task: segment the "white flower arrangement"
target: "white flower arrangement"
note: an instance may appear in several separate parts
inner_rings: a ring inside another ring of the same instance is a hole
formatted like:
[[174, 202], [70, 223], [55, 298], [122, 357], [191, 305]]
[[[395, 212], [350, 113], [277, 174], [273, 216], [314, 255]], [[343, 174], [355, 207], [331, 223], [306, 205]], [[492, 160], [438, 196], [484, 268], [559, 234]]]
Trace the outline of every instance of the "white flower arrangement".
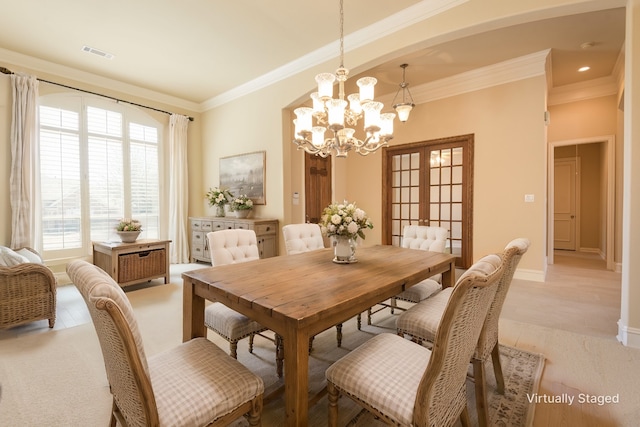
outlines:
[[335, 236], [346, 236], [355, 240], [358, 237], [365, 239], [363, 230], [367, 228], [372, 230], [373, 226], [364, 210], [358, 208], [354, 202], [352, 203], [346, 201], [341, 204], [334, 203], [325, 208], [322, 215], [320, 224], [322, 232], [328, 237]]
[[223, 207], [227, 204], [230, 203], [234, 196], [229, 190], [225, 189], [221, 189], [218, 187], [214, 187], [216, 188], [211, 189], [206, 193], [206, 197], [208, 200], [210, 206], [214, 206]]
[[253, 201], [246, 195], [241, 195], [231, 200], [230, 209], [232, 211], [247, 210], [251, 210], [253, 207]]

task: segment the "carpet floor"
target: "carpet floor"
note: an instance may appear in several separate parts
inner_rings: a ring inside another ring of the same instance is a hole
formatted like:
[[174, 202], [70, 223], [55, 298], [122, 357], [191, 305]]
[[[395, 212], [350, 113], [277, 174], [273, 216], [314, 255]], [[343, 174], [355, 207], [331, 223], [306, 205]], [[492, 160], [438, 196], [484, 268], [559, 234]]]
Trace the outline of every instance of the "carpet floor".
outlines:
[[[20, 337], [0, 344], [0, 426], [105, 426], [110, 416], [111, 399], [98, 340], [92, 323], [76, 327]], [[488, 363], [486, 369], [488, 382], [491, 425], [516, 426], [527, 426], [531, 424], [535, 405], [530, 404], [529, 397], [537, 391], [544, 362], [544, 356], [508, 346], [501, 346], [502, 363], [506, 384], [505, 395], [496, 394], [492, 365]], [[182, 326], [181, 312], [182, 290], [180, 276], [172, 276], [172, 283], [131, 290], [127, 294], [134, 307], [147, 354], [151, 355], [178, 344], [181, 340]], [[310, 396], [317, 403], [309, 409], [309, 426], [326, 426], [327, 396], [322, 394], [324, 387], [324, 371], [330, 364], [374, 335], [383, 332], [394, 332], [395, 318], [387, 311], [377, 314], [373, 326], [363, 326], [362, 330], [357, 330], [354, 318], [343, 325], [343, 344], [341, 348], [336, 347], [335, 328], [316, 335], [310, 361]], [[265, 405], [263, 413], [263, 426], [283, 426], [283, 410], [282, 381], [276, 377], [274, 347], [271, 341], [257, 337], [253, 354], [248, 353], [247, 340], [240, 341], [237, 358], [264, 379], [267, 395], [273, 396]], [[359, 414], [360, 407], [343, 397], [340, 401], [340, 425], [345, 425]], [[473, 383], [468, 380], [469, 411], [473, 425], [477, 425], [473, 388]], [[373, 426], [380, 422], [363, 415], [352, 422], [357, 426]], [[210, 331], [209, 338], [224, 349], [228, 349], [228, 343]], [[238, 419], [233, 426], [247, 426], [245, 419]]]

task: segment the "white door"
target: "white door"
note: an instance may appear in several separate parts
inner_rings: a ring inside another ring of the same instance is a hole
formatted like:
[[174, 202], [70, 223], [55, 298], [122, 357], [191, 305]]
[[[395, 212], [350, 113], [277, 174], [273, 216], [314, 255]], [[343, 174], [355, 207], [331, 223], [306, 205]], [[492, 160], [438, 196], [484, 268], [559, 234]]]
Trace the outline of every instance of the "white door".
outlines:
[[576, 250], [576, 159], [555, 159], [554, 178], [554, 249], [567, 250]]

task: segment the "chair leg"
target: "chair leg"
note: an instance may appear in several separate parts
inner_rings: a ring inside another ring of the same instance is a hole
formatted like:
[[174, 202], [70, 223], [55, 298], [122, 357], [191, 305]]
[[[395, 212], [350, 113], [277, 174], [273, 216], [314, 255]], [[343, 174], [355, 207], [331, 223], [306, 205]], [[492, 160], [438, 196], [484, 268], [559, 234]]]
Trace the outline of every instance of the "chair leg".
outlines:
[[484, 366], [483, 361], [474, 358], [472, 361], [473, 365], [475, 388], [476, 404], [478, 419], [478, 423], [480, 427], [486, 427], [489, 425], [488, 420], [488, 412], [486, 396], [487, 394], [485, 377], [484, 372]]
[[367, 324], [370, 325], [372, 324], [371, 319], [372, 314], [372, 310], [370, 306], [367, 311]]
[[250, 412], [248, 414], [248, 421], [250, 426], [261, 426], [261, 417], [263, 406], [263, 400], [262, 395], [254, 399], [252, 403]]
[[251, 334], [249, 337], [249, 353], [253, 353], [254, 344], [254, 340], [255, 334]]
[[362, 322], [362, 316], [360, 312], [357, 316], [357, 329], [360, 330], [361, 330]]
[[230, 356], [234, 358], [235, 359], [237, 359], [237, 341], [230, 341]]
[[466, 405], [460, 415], [460, 421], [463, 427], [470, 427], [471, 425], [470, 419], [468, 411], [468, 407], [467, 409]]
[[395, 297], [392, 297], [390, 300], [390, 308], [391, 314], [394, 314], [395, 309], [397, 306], [397, 301]]
[[341, 347], [343, 335], [342, 334], [342, 324], [338, 324], [337, 326], [336, 324], [336, 331], [337, 347]]
[[276, 369], [278, 378], [282, 378], [283, 374], [283, 362], [284, 358], [283, 339], [279, 334], [275, 334], [276, 352]]
[[336, 427], [338, 418], [338, 406], [339, 392], [333, 383], [327, 381], [328, 401], [328, 427]]
[[505, 390], [505, 385], [504, 378], [501, 366], [499, 345], [497, 341], [491, 353], [492, 357], [493, 366], [496, 379], [497, 389], [498, 393], [504, 394]]

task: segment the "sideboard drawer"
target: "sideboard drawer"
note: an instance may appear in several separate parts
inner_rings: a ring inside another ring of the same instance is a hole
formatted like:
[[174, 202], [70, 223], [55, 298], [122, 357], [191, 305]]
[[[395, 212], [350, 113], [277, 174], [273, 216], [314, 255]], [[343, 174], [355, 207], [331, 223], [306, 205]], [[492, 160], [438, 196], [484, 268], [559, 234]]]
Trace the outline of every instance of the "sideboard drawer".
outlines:
[[275, 224], [257, 224], [256, 223], [255, 228], [256, 235], [275, 234], [276, 234], [276, 228]]

